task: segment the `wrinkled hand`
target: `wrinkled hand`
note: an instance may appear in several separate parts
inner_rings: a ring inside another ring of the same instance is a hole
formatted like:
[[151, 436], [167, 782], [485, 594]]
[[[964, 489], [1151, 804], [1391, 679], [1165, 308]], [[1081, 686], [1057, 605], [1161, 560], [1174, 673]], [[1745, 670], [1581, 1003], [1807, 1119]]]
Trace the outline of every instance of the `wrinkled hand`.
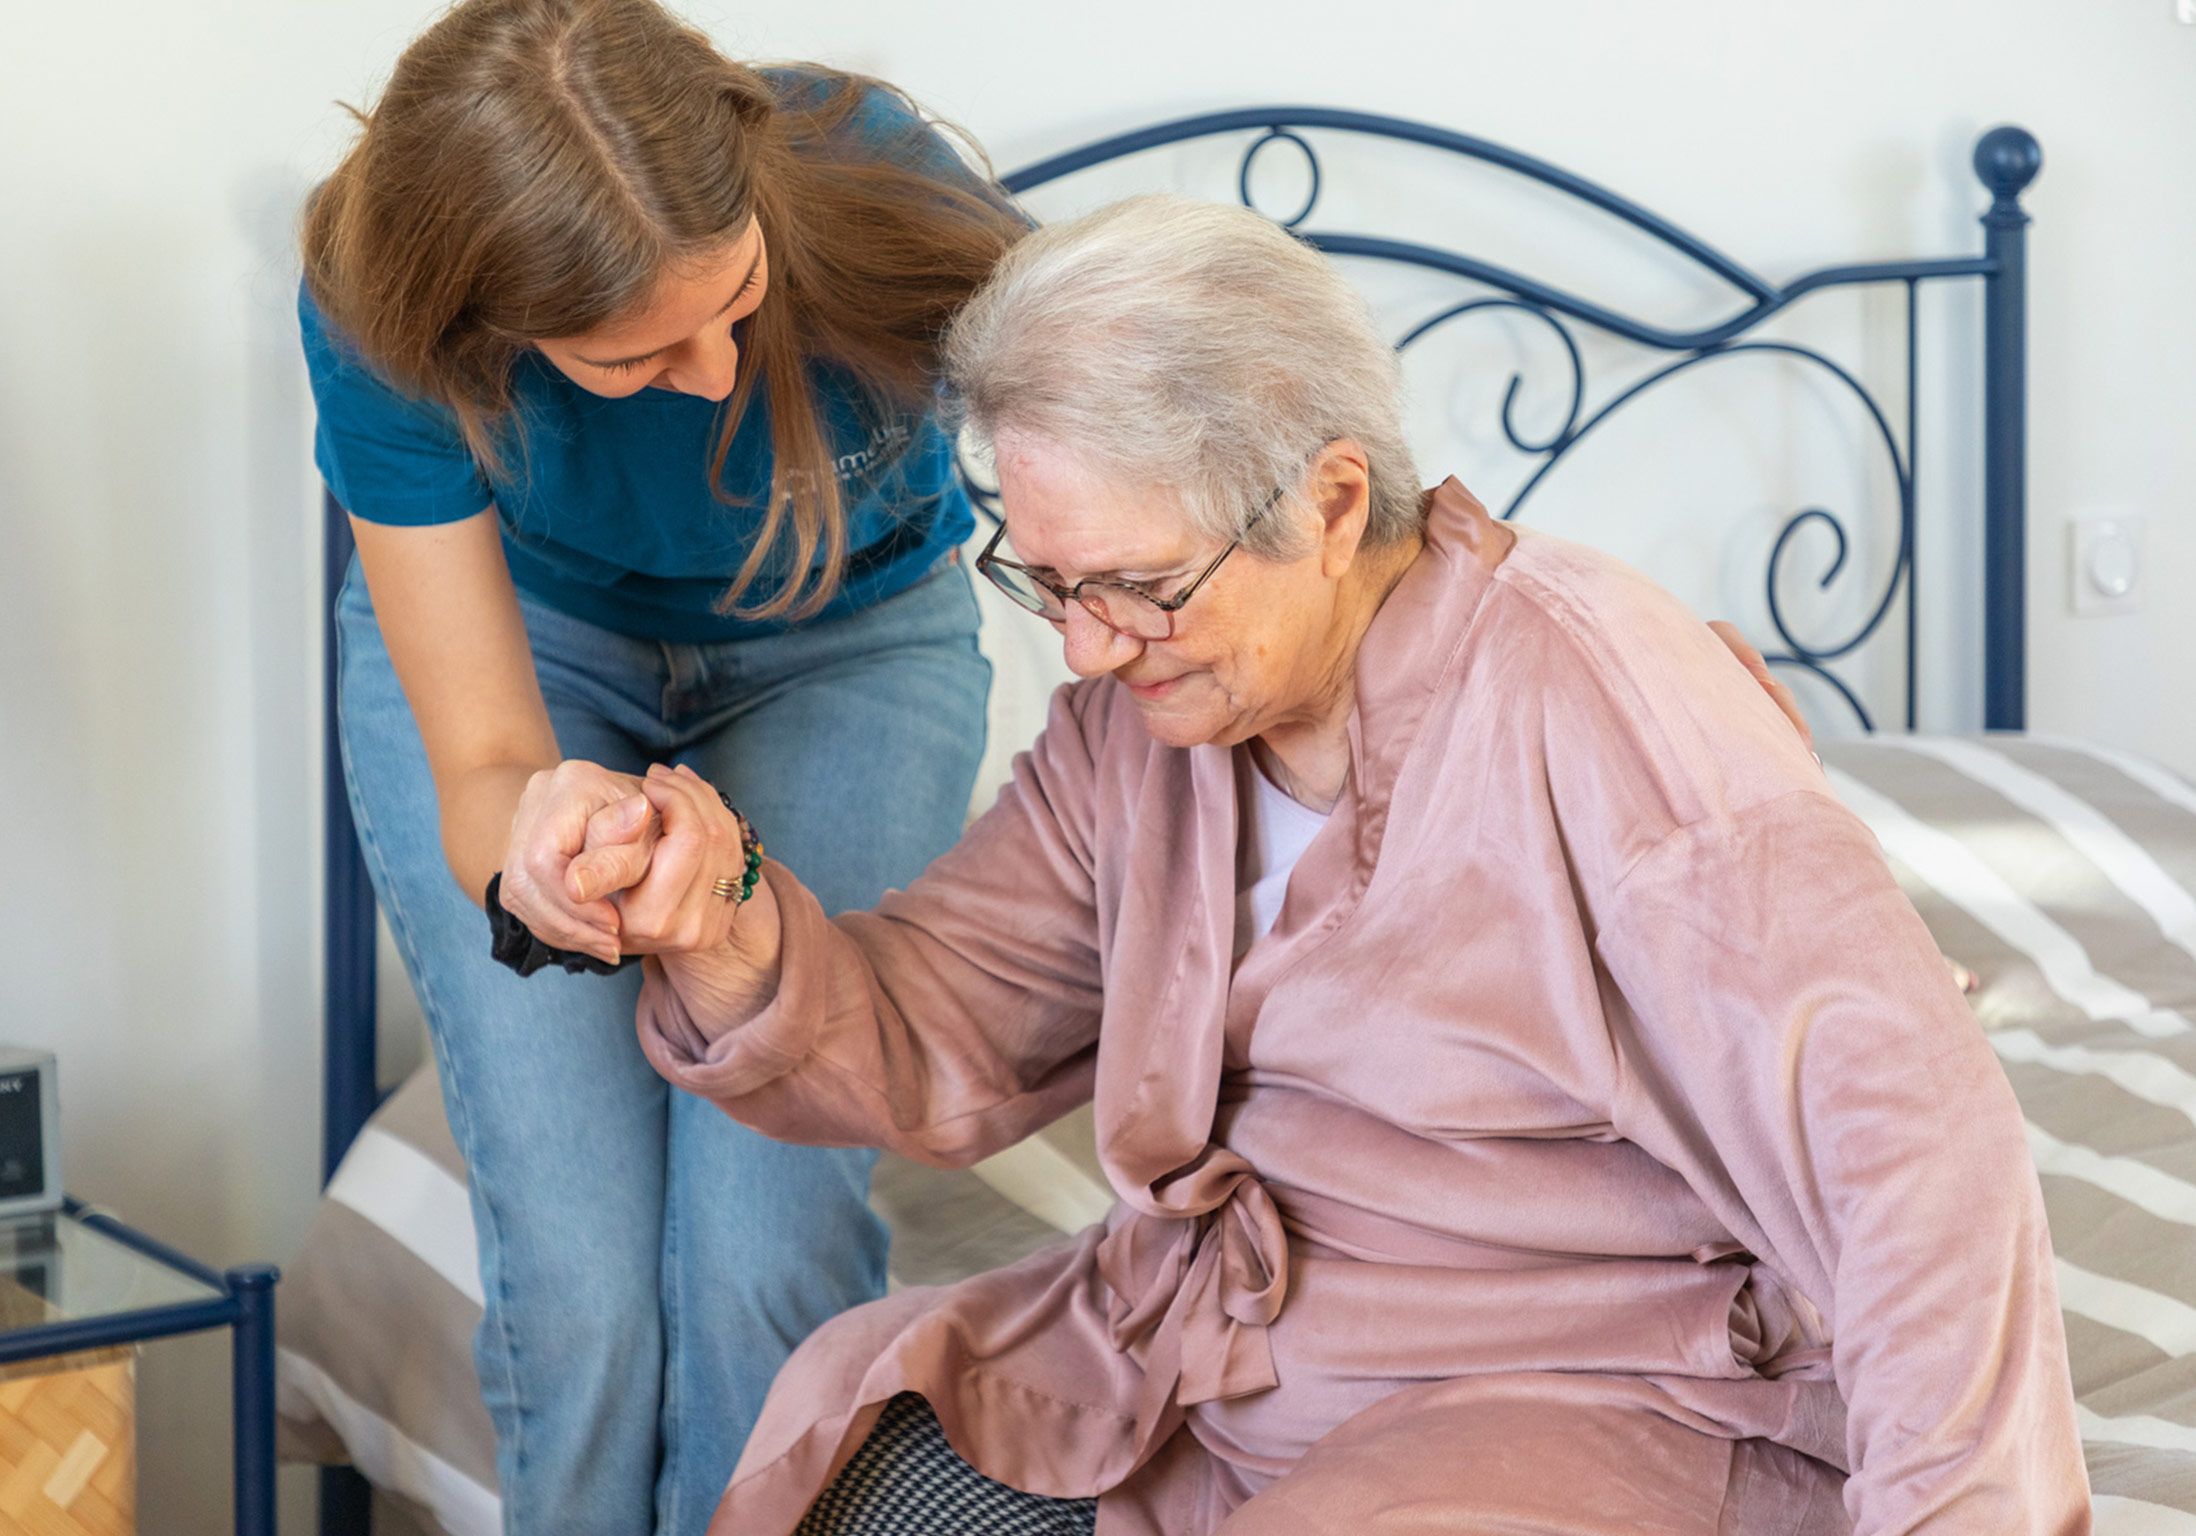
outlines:
[[[655, 840], [654, 816], [639, 779], [580, 759], [532, 775], [515, 811], [500, 884], [501, 904], [544, 942], [556, 948], [582, 951], [614, 965], [620, 958], [621, 913], [609, 897], [622, 886], [613, 876], [624, 868], [637, 880]], [[592, 863], [579, 862], [594, 849]]]
[[1774, 676], [1760, 652], [1747, 642], [1733, 624], [1720, 620], [1710, 622], [1709, 627], [1754, 678], [1789, 721], [1809, 750], [1813, 751], [1815, 740], [1790, 688]]
[[766, 874], [744, 904], [716, 895], [711, 888], [717, 878], [738, 879], [744, 870], [744, 852], [736, 819], [725, 809], [715, 789], [685, 768], [670, 769], [651, 768], [643, 793], [662, 818], [664, 830], [643, 880], [620, 898], [629, 950], [647, 953], [639, 1015], [645, 1049], [657, 1033], [682, 1040], [691, 1054], [700, 1055], [713, 1042], [754, 1019], [777, 993], [782, 952], [782, 925], [776, 894]]
[[777, 904], [766, 879], [743, 907], [728, 943], [713, 951], [651, 955], [643, 961], [643, 982], [636, 1019], [644, 1049], [666, 1075], [675, 1075], [660, 1054], [662, 1040], [675, 1041], [690, 1060], [704, 1057], [714, 1043], [754, 1020], [775, 999], [780, 981], [781, 932]]
[[590, 848], [575, 869], [591, 886], [598, 880], [616, 893], [620, 940], [626, 954], [664, 954], [712, 950], [725, 945], [739, 904], [713, 891], [717, 879], [739, 880], [744, 872], [745, 853], [738, 823], [713, 787], [684, 765], [673, 769], [657, 763], [640, 784], [642, 800], [661, 832], [638, 844], [611, 840], [600, 848]]

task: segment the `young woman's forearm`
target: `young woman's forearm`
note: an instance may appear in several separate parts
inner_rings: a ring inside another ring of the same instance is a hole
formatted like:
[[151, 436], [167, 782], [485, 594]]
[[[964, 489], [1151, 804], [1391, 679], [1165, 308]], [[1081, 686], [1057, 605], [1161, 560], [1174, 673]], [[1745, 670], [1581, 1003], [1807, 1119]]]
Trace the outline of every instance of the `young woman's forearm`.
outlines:
[[489, 509], [459, 523], [395, 528], [353, 519], [357, 546], [382, 635], [415, 719], [437, 787], [441, 840], [452, 875], [470, 900], [479, 903], [489, 877], [503, 866], [521, 796], [534, 773], [556, 767], [560, 754], [534, 671], [521, 611], [505, 565], [495, 513]]
[[453, 877], [469, 899], [479, 906], [489, 879], [503, 867], [520, 798], [534, 773], [556, 767], [555, 758], [539, 762], [504, 762], [484, 764], [455, 776], [440, 792], [442, 846]]

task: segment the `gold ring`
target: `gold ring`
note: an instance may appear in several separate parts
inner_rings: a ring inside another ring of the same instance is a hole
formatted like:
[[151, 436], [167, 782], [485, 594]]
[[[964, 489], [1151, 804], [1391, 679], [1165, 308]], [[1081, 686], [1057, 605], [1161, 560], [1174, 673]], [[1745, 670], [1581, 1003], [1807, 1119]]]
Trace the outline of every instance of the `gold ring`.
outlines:
[[715, 896], [729, 900], [737, 898], [740, 892], [740, 882], [736, 879], [721, 877], [714, 881], [711, 890]]

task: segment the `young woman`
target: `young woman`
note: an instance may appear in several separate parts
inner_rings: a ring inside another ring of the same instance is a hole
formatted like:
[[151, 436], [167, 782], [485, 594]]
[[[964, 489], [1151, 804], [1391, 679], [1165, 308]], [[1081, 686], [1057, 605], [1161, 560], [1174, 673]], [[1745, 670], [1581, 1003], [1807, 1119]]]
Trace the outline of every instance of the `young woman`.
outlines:
[[736, 800], [833, 909], [867, 908], [957, 836], [982, 744], [987, 674], [958, 547], [973, 523], [933, 408], [938, 333], [1024, 226], [896, 91], [814, 68], [760, 71], [732, 62], [649, 0], [464, 0], [413, 44], [305, 220], [301, 326], [319, 412], [317, 462], [355, 527], [359, 558], [339, 602], [342, 737], [353, 807], [376, 887], [429, 1022], [450, 1121], [469, 1165], [486, 1306], [476, 1364], [494, 1422], [507, 1529], [533, 1536], [701, 1531], [781, 1361], [820, 1321], [883, 1291], [885, 1237], [865, 1205], [872, 1153], [780, 1147], [662, 1084], [633, 1039], [639, 973], [521, 975], [492, 957], [488, 890], [524, 891], [542, 939], [602, 969], [665, 940], [666, 922], [569, 867], [589, 838], [649, 858], [659, 828], [632, 792], [649, 762], [680, 761]]

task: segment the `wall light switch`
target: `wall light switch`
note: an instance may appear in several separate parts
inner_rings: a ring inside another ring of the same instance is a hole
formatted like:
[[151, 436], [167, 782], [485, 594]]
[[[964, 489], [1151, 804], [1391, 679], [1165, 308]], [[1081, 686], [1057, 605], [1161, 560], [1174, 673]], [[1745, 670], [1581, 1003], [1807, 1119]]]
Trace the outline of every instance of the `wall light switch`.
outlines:
[[2143, 519], [2136, 515], [2099, 513], [2077, 516], [2069, 521], [2069, 606], [2078, 617], [2131, 612], [2140, 606]]
[[2196, 26], [2196, 0], [2176, 0], [2175, 10], [2177, 19], [2184, 25]]

